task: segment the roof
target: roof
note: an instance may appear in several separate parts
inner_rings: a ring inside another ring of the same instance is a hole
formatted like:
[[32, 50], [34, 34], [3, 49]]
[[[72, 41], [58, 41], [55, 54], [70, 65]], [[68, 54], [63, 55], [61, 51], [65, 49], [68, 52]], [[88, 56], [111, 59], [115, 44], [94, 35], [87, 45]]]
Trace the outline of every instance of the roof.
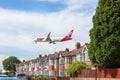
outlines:
[[43, 56], [45, 57], [40, 57], [36, 60], [40, 61], [44, 61], [48, 60], [48, 56]]
[[75, 56], [76, 54], [76, 49], [75, 49], [71, 51], [70, 52], [67, 56]]
[[86, 43], [82, 46], [86, 46], [88, 49], [89, 43]]
[[32, 63], [36, 63], [37, 61], [37, 59], [32, 59], [31, 61]]
[[83, 53], [87, 48], [88, 50], [88, 45], [90, 44], [86, 43], [83, 45], [83, 51], [82, 49]]
[[47, 56], [51, 59], [55, 59], [59, 58], [59, 53], [55, 52], [54, 54], [50, 54]]
[[23, 66], [25, 64], [21, 63], [20, 62], [19, 66]]
[[25, 61], [24, 64], [29, 64], [31, 62], [29, 61]]
[[78, 53], [81, 53], [83, 48], [83, 46], [82, 46], [78, 49], [74, 49], [71, 51], [70, 52], [67, 56], [74, 56]]
[[62, 56], [66, 56], [71, 52], [67, 51], [59, 51], [59, 54]]
[[81, 47], [79, 43], [77, 43], [77, 47], [78, 45], [77, 49], [72, 49], [74, 50], [70, 51], [69, 50], [67, 47], [65, 51], [63, 51], [55, 52], [54, 54], [50, 54], [47, 56], [48, 55], [43, 56], [39, 55], [39, 57], [35, 59], [32, 59], [28, 61], [23, 62], [19, 64], [16, 64], [16, 66], [23, 66], [25, 64], [29, 64], [30, 62], [35, 63], [38, 61], [45, 61], [49, 59], [50, 58], [51, 59], [55, 59], [59, 58], [59, 55], [64, 56], [76, 56], [77, 53], [81, 53], [85, 51], [86, 49], [87, 47], [88, 49], [88, 45], [90, 44], [86, 43], [82, 46]]

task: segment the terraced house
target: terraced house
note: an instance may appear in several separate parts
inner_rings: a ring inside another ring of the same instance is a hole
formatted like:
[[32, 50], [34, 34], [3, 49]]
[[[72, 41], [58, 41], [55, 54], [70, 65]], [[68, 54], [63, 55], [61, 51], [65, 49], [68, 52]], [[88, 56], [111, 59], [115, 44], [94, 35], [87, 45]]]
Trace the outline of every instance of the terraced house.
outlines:
[[89, 65], [91, 65], [91, 63], [88, 56], [88, 43], [86, 43], [82, 46], [81, 47], [80, 43], [76, 43], [75, 47], [76, 48], [70, 51], [69, 50], [67, 47], [64, 51], [62, 51], [56, 52], [52, 54], [44, 55], [46, 56], [38, 55], [40, 56], [35, 59], [30, 60], [28, 61], [24, 61], [21, 63], [16, 65], [16, 68], [17, 74], [21, 74], [23, 73], [27, 75], [28, 76], [35, 76], [42, 75], [47, 76], [51, 78], [53, 78], [65, 76], [65, 72], [68, 67], [71, 63], [73, 63], [77, 61], [81, 61], [85, 62]]

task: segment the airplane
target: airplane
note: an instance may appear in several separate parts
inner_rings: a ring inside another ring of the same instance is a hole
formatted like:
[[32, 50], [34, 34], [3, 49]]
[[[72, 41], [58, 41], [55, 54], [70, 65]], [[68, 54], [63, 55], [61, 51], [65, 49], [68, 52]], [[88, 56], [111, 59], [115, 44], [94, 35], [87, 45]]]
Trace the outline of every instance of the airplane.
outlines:
[[33, 41], [35, 41], [35, 43], [40, 42], [49, 42], [51, 45], [51, 43], [55, 44], [55, 42], [61, 42], [65, 41], [72, 40], [72, 38], [73, 30], [72, 30], [64, 37], [54, 37], [52, 38], [50, 37], [51, 33], [50, 31], [46, 38], [42, 38], [44, 37], [40, 38], [42, 37], [37, 38]]

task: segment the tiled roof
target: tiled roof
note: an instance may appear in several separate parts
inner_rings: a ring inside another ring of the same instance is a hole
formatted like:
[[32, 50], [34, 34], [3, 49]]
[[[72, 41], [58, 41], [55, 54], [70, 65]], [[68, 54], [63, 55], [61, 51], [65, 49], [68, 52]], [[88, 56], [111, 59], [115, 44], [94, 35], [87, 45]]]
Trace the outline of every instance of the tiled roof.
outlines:
[[29, 61], [25, 61], [24, 64], [29, 64], [31, 62]]
[[38, 61], [43, 61], [48, 60], [48, 56], [43, 56], [45, 57], [40, 57], [39, 56]]
[[76, 53], [81, 53], [84, 47], [85, 46], [81, 46], [79, 49], [78, 48]]
[[71, 51], [70, 52], [67, 56], [75, 56], [76, 54], [76, 49], [75, 49]]
[[21, 63], [20, 62], [19, 66], [23, 66], [25, 64]]
[[82, 46], [78, 49], [74, 49], [71, 51], [70, 52], [67, 56], [74, 56], [78, 53], [81, 53], [83, 48], [83, 46]]
[[47, 56], [51, 59], [55, 59], [59, 58], [59, 53], [55, 52], [54, 54], [50, 54]]
[[62, 56], [66, 56], [71, 52], [67, 51], [59, 51], [59, 54]]
[[36, 59], [32, 59], [31, 61], [32, 63], [36, 63], [38, 61]]

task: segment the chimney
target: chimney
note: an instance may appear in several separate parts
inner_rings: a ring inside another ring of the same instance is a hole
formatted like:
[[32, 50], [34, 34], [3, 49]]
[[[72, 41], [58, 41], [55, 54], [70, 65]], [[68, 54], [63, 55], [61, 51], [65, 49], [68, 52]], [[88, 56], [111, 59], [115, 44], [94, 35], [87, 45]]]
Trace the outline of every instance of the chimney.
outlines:
[[23, 64], [25, 61], [26, 60], [23, 60]]
[[78, 41], [75, 46], [77, 50], [78, 49], [82, 46], [81, 45]]
[[47, 57], [47, 55], [44, 56]]
[[40, 54], [39, 57], [40, 58], [43, 56]]
[[69, 48], [66, 48], [65, 51], [69, 52]]

